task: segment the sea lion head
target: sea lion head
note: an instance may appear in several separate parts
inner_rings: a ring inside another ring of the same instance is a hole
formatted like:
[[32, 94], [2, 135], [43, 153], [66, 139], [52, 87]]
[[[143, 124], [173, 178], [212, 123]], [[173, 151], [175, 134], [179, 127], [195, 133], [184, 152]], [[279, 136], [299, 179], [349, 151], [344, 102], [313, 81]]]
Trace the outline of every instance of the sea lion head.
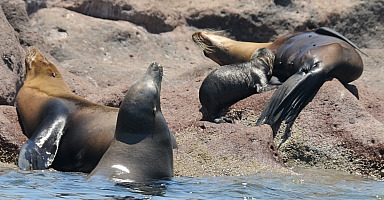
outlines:
[[32, 46], [28, 49], [25, 60], [27, 71], [27, 77], [45, 76], [47, 77], [62, 78], [62, 77], [59, 71], [54, 64], [53, 64], [44, 57], [41, 53], [37, 47]]
[[130, 90], [136, 93], [136, 95], [131, 95], [138, 99], [142, 102], [143, 96], [151, 97], [149, 98], [151, 99], [155, 99], [159, 101], [160, 97], [161, 85], [163, 74], [163, 66], [157, 63], [158, 62], [154, 62], [150, 64], [150, 65], [147, 69], [145, 74], [140, 78], [133, 83]]
[[252, 60], [255, 59], [259, 59], [261, 60], [263, 64], [262, 66], [264, 71], [267, 76], [271, 76], [272, 74], [273, 67], [275, 58], [275, 54], [269, 49], [267, 48], [261, 48], [256, 50], [255, 50], [253, 54], [252, 55]]
[[211, 59], [220, 65], [225, 65], [229, 62], [233, 62], [228, 60], [228, 56], [233, 57], [229, 54], [228, 50], [228, 46], [235, 41], [226, 37], [214, 33], [203, 31], [197, 31], [199, 32], [195, 32], [192, 36], [193, 41], [201, 47], [203, 51], [205, 56]]
[[124, 130], [131, 130], [128, 132], [138, 134], [142, 133], [146, 133], [153, 128], [154, 124], [153, 122], [155, 119], [157, 113], [161, 112], [160, 103], [160, 96], [161, 84], [163, 73], [163, 67], [157, 63], [153, 61], [150, 65], [144, 75], [132, 84], [125, 97], [121, 104], [116, 127], [116, 137], [118, 138], [120, 133], [127, 132]]
[[216, 34], [217, 32], [214, 33], [205, 31], [197, 31], [192, 36], [193, 41], [200, 46], [203, 50], [205, 56], [211, 59], [220, 65], [226, 65], [245, 62], [249, 61], [254, 51], [259, 48], [267, 47], [272, 43], [264, 43], [244, 42], [236, 41], [221, 35]]
[[25, 59], [26, 69], [27, 73], [26, 74], [26, 79], [24, 85], [37, 87], [42, 90], [49, 90], [53, 91], [62, 89], [69, 90], [69, 89], [62, 76], [60, 72], [54, 64], [49, 61], [45, 58], [37, 47], [32, 46], [28, 48]]

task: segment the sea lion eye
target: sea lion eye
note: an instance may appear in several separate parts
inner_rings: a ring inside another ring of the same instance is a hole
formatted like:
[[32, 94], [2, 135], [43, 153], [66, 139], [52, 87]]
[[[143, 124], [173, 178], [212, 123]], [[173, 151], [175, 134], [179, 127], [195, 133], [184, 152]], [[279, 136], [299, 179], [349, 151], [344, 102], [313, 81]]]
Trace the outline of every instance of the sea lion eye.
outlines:
[[53, 76], [51, 77], [56, 77], [56, 75], [54, 71], [51, 75]]

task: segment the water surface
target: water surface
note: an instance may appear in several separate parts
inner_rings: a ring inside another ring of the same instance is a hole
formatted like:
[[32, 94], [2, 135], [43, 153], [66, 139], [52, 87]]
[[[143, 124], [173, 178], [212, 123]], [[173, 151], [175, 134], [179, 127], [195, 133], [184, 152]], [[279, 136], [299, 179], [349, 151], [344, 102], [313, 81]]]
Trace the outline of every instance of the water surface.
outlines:
[[236, 199], [384, 199], [384, 182], [377, 181], [370, 179], [329, 170], [299, 169], [297, 175], [267, 174], [257, 174], [249, 176], [235, 177], [177, 177], [169, 181], [159, 181], [150, 185], [119, 185], [106, 181], [85, 181], [86, 174], [72, 173], [65, 173], [47, 170], [41, 171], [33, 171], [29, 172], [6, 168], [0, 168], [0, 199], [119, 199]]

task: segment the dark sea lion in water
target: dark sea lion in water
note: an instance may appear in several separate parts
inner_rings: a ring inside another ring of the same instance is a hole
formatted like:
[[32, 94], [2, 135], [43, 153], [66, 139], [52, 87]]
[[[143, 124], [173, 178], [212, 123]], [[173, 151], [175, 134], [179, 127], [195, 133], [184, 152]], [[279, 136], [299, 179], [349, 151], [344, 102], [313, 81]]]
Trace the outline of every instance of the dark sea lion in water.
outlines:
[[206, 77], [201, 86], [199, 92], [199, 97], [202, 107], [204, 118], [209, 121], [217, 123], [232, 122], [232, 120], [225, 117], [221, 116], [232, 104], [253, 94], [265, 92], [275, 88], [275, 86], [268, 83], [271, 77], [274, 59], [274, 54], [268, 49], [262, 48], [255, 51], [254, 52], [251, 60], [247, 62], [222, 66], [214, 70]]
[[46, 169], [50, 167], [62, 171], [72, 171], [89, 172], [95, 167], [112, 140], [114, 135], [118, 109], [96, 104], [78, 96], [72, 93], [65, 82], [61, 74], [54, 64], [47, 60], [36, 47], [30, 47], [27, 52], [25, 61], [27, 70], [25, 83], [18, 93], [16, 101], [16, 106], [23, 132], [29, 139], [21, 148], [18, 160], [18, 166], [23, 170]]
[[172, 135], [169, 130], [164, 117], [162, 114], [160, 104], [160, 94], [163, 68], [156, 63], [152, 63], [149, 67], [145, 74], [132, 85], [121, 104], [117, 120], [115, 136], [109, 147], [96, 167], [88, 177], [93, 179], [100, 178], [106, 178], [111, 181], [120, 183], [135, 182], [146, 182], [161, 179], [169, 178], [173, 176], [173, 164]]
[[323, 27], [312, 31], [294, 32], [278, 38], [275, 42], [267, 43], [239, 42], [220, 36], [211, 33], [203, 32], [197, 32], [192, 36], [193, 40], [203, 48], [205, 55], [221, 65], [247, 61], [250, 56], [257, 49], [263, 47], [271, 49], [274, 53], [276, 58], [274, 63], [273, 76], [277, 77], [283, 84], [276, 90], [268, 104], [264, 109], [257, 123], [258, 126], [264, 123], [271, 125], [275, 133], [279, 128], [282, 121], [287, 124], [286, 133], [287, 133], [300, 112], [313, 98], [325, 81], [336, 78], [344, 84], [348, 83], [355, 80], [360, 77], [363, 71], [363, 62], [357, 50], [361, 52], [355, 44], [337, 32], [328, 28]]

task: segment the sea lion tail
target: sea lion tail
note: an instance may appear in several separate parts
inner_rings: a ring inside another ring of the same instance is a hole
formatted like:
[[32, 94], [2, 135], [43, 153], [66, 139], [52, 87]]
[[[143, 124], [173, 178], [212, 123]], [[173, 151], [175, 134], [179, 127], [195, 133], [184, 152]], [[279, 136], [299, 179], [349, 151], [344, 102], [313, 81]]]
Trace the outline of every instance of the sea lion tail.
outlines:
[[314, 67], [316, 68], [311, 69], [308, 73], [301, 71], [297, 73], [292, 76], [287, 80], [275, 91], [267, 105], [262, 112], [256, 124], [258, 127], [262, 124], [268, 124], [275, 129], [280, 127], [281, 122], [284, 121], [288, 126], [286, 127], [291, 127], [298, 115], [301, 111], [314, 97], [320, 88], [326, 80], [325, 74], [318, 67]]

